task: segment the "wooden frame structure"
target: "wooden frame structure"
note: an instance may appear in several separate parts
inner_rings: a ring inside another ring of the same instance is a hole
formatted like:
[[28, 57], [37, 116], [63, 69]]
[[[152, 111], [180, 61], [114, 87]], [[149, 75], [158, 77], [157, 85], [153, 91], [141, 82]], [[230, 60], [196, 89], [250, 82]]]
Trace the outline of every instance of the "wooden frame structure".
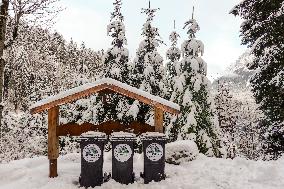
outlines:
[[57, 159], [59, 156], [59, 136], [78, 136], [84, 132], [92, 130], [98, 130], [109, 134], [113, 131], [120, 131], [123, 126], [119, 123], [115, 121], [111, 121], [98, 125], [98, 126], [87, 123], [80, 125], [74, 123], [70, 123], [63, 125], [59, 125], [59, 107], [64, 104], [69, 103], [96, 93], [105, 93], [114, 92], [142, 102], [153, 107], [155, 111], [154, 122], [155, 127], [153, 127], [144, 123], [133, 122], [126, 129], [133, 130], [138, 133], [150, 131], [163, 132], [163, 113], [168, 112], [174, 114], [179, 114], [179, 106], [162, 98], [154, 96], [146, 92], [112, 79], [106, 78], [93, 83], [86, 84], [69, 90], [47, 98], [34, 104], [30, 109], [31, 113], [34, 114], [39, 113], [48, 109], [48, 148], [49, 170], [49, 177], [57, 177]]

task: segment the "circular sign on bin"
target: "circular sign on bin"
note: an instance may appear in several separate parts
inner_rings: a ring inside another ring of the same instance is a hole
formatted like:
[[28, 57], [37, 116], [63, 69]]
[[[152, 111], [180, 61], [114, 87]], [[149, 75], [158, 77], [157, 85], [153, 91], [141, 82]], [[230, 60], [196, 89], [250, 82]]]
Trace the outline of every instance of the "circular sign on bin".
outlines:
[[132, 150], [130, 146], [127, 144], [120, 144], [116, 146], [114, 150], [114, 156], [117, 160], [121, 162], [125, 162], [125, 161], [129, 160], [132, 154]]
[[95, 162], [99, 159], [101, 155], [101, 151], [99, 147], [95, 144], [89, 144], [85, 146], [83, 150], [83, 158], [88, 162]]
[[156, 143], [153, 143], [149, 145], [146, 149], [146, 154], [147, 158], [151, 160], [152, 161], [157, 161], [161, 159], [163, 155], [163, 148], [160, 144]]

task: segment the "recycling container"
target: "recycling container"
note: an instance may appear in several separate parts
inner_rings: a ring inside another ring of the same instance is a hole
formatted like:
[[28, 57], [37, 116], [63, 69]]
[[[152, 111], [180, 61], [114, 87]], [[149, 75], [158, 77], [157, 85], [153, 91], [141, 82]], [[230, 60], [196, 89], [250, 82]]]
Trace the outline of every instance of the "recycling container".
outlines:
[[132, 183], [134, 182], [133, 163], [134, 147], [134, 143], [136, 138], [135, 134], [123, 132], [115, 132], [111, 134], [110, 139], [112, 146], [112, 178], [116, 181], [123, 184], [127, 184]]
[[144, 173], [142, 174], [144, 178], [144, 183], [147, 184], [152, 181], [153, 181], [157, 182], [162, 180], [165, 179], [165, 143], [167, 142], [167, 138], [164, 133], [152, 132], [148, 132], [141, 135], [140, 138], [142, 142], [144, 158]]
[[81, 157], [81, 174], [79, 180], [80, 186], [83, 187], [91, 187], [100, 186], [103, 182], [103, 158], [104, 146], [106, 142], [107, 138], [106, 134], [105, 133], [97, 132], [90, 131], [90, 132], [83, 133], [80, 137]]

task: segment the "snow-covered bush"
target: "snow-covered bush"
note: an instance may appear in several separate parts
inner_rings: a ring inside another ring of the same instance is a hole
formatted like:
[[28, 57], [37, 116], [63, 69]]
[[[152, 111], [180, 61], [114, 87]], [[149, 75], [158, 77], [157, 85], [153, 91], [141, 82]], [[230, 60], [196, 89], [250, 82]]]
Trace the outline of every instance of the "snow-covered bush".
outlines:
[[1, 135], [0, 142], [0, 162], [6, 162], [19, 159], [35, 157], [36, 156], [47, 155], [47, 116], [46, 114], [40, 115], [41, 114], [32, 115], [21, 112], [16, 113], [11, 111], [4, 110], [4, 114], [2, 121]]
[[197, 146], [195, 142], [190, 140], [179, 140], [181, 141], [177, 141], [166, 144], [166, 152], [165, 154], [167, 163], [179, 165], [180, 163], [187, 162], [191, 161], [195, 159], [199, 153], [198, 147]]

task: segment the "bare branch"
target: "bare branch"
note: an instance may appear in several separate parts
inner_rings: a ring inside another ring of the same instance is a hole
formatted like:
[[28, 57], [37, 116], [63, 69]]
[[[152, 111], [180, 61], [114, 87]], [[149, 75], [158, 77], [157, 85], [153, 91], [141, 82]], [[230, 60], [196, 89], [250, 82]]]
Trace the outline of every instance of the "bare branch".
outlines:
[[57, 5], [57, 3], [61, 0], [10, 0], [12, 11], [11, 10], [14, 23], [13, 24], [12, 37], [9, 41], [5, 43], [5, 49], [11, 46], [17, 38], [18, 36], [20, 22], [25, 22], [31, 25], [42, 25], [48, 26], [54, 19], [54, 18], [64, 9]]

